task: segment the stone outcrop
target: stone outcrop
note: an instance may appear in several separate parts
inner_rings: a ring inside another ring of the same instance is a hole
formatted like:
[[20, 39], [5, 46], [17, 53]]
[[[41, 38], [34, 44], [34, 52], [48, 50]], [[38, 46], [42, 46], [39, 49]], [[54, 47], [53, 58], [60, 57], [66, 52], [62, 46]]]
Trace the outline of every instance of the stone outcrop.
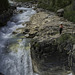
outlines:
[[[40, 38], [42, 40], [52, 37], [55, 37], [53, 38], [61, 36], [59, 34], [59, 26], [62, 21], [63, 25], [63, 28], [64, 26], [63, 33], [71, 33], [75, 34], [75, 26], [74, 28], [75, 24], [73, 24], [73, 23], [68, 21], [65, 19], [61, 17], [56, 16], [55, 13], [47, 11], [44, 12], [44, 11], [41, 12], [39, 12], [31, 17], [30, 22], [27, 22], [26, 25], [24, 33], [30, 34], [34, 34], [35, 36], [33, 37], [38, 37], [38, 40]], [[28, 33], [27, 31], [28, 29]]]
[[[33, 67], [34, 71], [39, 73], [41, 75], [41, 73], [45, 72], [43, 73], [48, 72], [48, 73], [51, 72], [55, 72], [57, 69], [57, 71], [61, 70], [61, 72], [64, 68], [62, 67], [65, 67], [66, 70], [69, 70], [72, 65], [71, 66], [71, 61], [69, 57], [69, 53], [72, 49], [73, 51], [73, 45], [75, 42], [73, 44], [73, 41], [74, 37], [73, 37], [69, 34], [64, 34], [60, 37], [54, 38], [50, 38], [46, 40], [41, 41], [41, 40], [34, 38], [31, 43], [31, 52]], [[71, 36], [72, 38], [73, 39], [70, 38]], [[51, 74], [46, 74], [49, 75]]]
[[[51, 75], [51, 73], [58, 72], [59, 72], [60, 69], [61, 72], [65, 70], [63, 69], [67, 70], [70, 70], [70, 66], [72, 68], [71, 66], [73, 66], [71, 62], [70, 56], [71, 58], [70, 53], [72, 56], [71, 51], [72, 49], [73, 51], [73, 46], [75, 42], [74, 37], [75, 37], [74, 35], [75, 33], [74, 28], [73, 30], [75, 24], [72, 23], [61, 17], [56, 16], [55, 13], [47, 11], [43, 11], [39, 12], [31, 17], [31, 19], [29, 23], [28, 22], [25, 28], [25, 33], [30, 34], [34, 34], [33, 38], [32, 36], [33, 39], [31, 43], [31, 53], [32, 61], [34, 72], [40, 73], [38, 74], [41, 75]], [[64, 27], [62, 35], [59, 34], [59, 26], [62, 21], [63, 23], [63, 25]], [[61, 74], [59, 75], [63, 75], [64, 74], [59, 73]], [[64, 75], [67, 75], [65, 73]]]
[[64, 9], [60, 9], [58, 10], [57, 11], [57, 15], [61, 17], [63, 17], [64, 13]]

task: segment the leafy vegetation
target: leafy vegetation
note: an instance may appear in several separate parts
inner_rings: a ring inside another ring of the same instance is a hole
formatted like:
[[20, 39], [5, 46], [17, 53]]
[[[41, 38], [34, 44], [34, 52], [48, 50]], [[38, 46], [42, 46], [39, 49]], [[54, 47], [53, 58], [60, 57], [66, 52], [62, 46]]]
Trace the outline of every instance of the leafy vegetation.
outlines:
[[70, 21], [75, 23], [75, 11], [66, 11], [64, 15], [64, 17], [68, 19]]
[[74, 14], [75, 16], [75, 11], [73, 11], [72, 6], [73, 5], [70, 5], [66, 7], [65, 10], [64, 17], [68, 19], [70, 21], [74, 22], [75, 24], [75, 18]]
[[19, 2], [25, 2], [32, 1], [34, 0], [15, 0]]
[[38, 5], [38, 7], [41, 7], [45, 9], [56, 11], [58, 9], [63, 8], [68, 5], [72, 3], [72, 0], [39, 0]]

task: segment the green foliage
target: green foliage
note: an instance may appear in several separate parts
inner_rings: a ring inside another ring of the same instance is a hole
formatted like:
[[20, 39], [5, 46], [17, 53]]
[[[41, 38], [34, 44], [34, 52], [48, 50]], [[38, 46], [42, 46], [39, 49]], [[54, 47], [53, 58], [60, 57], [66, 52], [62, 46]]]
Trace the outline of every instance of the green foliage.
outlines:
[[41, 8], [49, 10], [54, 11], [54, 7], [51, 7], [51, 6], [47, 4], [39, 3], [38, 5], [39, 9], [41, 6]]
[[64, 7], [72, 3], [72, 0], [39, 0], [38, 5], [38, 7], [41, 7], [45, 9], [56, 11], [56, 10]]
[[66, 7], [65, 10], [64, 17], [68, 19], [70, 21], [74, 22], [75, 24], [75, 18], [74, 14], [75, 16], [75, 11], [73, 11], [72, 6], [73, 5], [70, 5]]
[[70, 21], [74, 22], [75, 24], [75, 11], [66, 11], [64, 15], [64, 17], [68, 19]]
[[25, 2], [32, 1], [34, 0], [15, 0], [19, 2]]

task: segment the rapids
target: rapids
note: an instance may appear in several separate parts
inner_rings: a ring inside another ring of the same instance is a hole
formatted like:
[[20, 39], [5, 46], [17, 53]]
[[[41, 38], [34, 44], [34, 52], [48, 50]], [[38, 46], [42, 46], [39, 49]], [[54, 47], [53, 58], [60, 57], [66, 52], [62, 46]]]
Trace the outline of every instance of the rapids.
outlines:
[[[22, 28], [26, 26], [27, 25], [22, 25], [22, 23], [24, 23], [28, 21], [29, 21], [31, 16], [37, 12], [35, 11], [31, 8], [17, 7], [17, 12], [21, 10], [23, 11], [22, 13], [14, 14], [13, 15], [9, 21], [8, 20], [7, 25], [1, 28], [0, 29], [0, 72], [4, 74], [5, 75], [33, 75], [32, 64], [30, 55], [29, 42], [30, 39], [22, 39], [17, 37], [16, 39], [15, 36], [17, 36], [11, 33], [16, 30], [18, 28]], [[11, 3], [13, 3], [12, 1]]]

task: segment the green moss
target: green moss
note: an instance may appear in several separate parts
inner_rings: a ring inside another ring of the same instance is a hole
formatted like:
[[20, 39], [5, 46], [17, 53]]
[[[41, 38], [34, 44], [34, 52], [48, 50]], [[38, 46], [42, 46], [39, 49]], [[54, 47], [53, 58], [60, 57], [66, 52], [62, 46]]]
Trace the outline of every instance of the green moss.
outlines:
[[70, 5], [65, 8], [64, 17], [70, 21], [75, 23], [75, 18], [74, 14], [75, 16], [75, 11], [72, 10], [72, 5]]

